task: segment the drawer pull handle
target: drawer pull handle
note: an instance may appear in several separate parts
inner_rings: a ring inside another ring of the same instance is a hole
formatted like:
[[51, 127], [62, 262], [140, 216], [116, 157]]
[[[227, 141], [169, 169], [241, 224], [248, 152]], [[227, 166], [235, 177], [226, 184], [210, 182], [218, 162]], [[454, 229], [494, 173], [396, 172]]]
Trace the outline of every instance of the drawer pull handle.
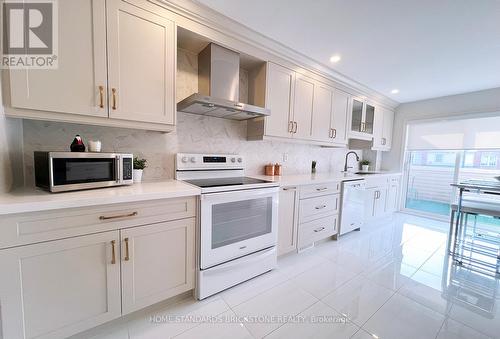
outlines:
[[111, 264], [116, 264], [116, 258], [115, 245], [116, 241], [114, 240], [113, 240], [111, 242], [112, 249], [112, 253]]
[[321, 227], [319, 228], [314, 230], [314, 232], [317, 232], [315, 233], [320, 232], [326, 229], [325, 228], [325, 227]]
[[327, 205], [322, 205], [320, 206], [316, 206], [315, 209], [318, 210], [322, 209], [327, 207]]
[[125, 255], [124, 259], [125, 261], [129, 261], [130, 260], [129, 251], [129, 239], [127, 236], [124, 240], [125, 244]]
[[317, 188], [316, 191], [321, 192], [319, 191], [324, 191], [328, 189], [327, 187], [323, 187], [321, 188]]
[[136, 211], [129, 214], [120, 215], [114, 216], [100, 216], [99, 219], [102, 220], [108, 220], [112, 219], [123, 218], [136, 216], [138, 215], [138, 211], [137, 213]]

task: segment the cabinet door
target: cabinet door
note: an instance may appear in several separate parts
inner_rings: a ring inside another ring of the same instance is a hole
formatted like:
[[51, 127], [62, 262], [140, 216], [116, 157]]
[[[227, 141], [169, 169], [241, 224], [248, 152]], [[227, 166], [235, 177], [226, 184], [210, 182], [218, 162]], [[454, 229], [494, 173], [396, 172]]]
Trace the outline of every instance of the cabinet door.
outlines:
[[364, 104], [362, 100], [354, 98], [352, 101], [351, 122], [351, 131], [358, 132], [362, 132], [363, 128], [362, 124], [364, 123], [363, 114], [363, 108]]
[[398, 206], [399, 182], [399, 178], [397, 177], [393, 177], [395, 178], [391, 178], [389, 182], [389, 186], [387, 192], [386, 211], [389, 212], [394, 212], [398, 210]]
[[375, 115], [374, 119], [373, 132], [373, 145], [372, 149], [375, 150], [382, 150], [384, 149], [383, 128], [384, 130], [385, 109], [382, 108], [378, 108]]
[[376, 191], [377, 193], [374, 203], [374, 217], [378, 217], [383, 216], [386, 212], [386, 204], [387, 192], [387, 188], [378, 187]]
[[126, 314], [194, 288], [194, 236], [195, 218], [180, 220], [121, 230], [122, 262], [122, 302], [123, 314]]
[[392, 146], [393, 122], [394, 124], [394, 112], [390, 110], [384, 110], [383, 130], [382, 135], [383, 139], [382, 140], [383, 145], [386, 150], [390, 150]]
[[366, 104], [364, 119], [364, 125], [362, 133], [363, 132], [369, 134], [373, 134], [374, 127], [375, 113], [375, 106], [371, 104]]
[[332, 142], [332, 130], [330, 129], [330, 125], [332, 118], [333, 89], [323, 84], [315, 83], [313, 105], [312, 128], [312, 139], [317, 141]]
[[[3, 338], [62, 338], [109, 321], [121, 315], [119, 248], [119, 231], [111, 231], [103, 233], [19, 247], [0, 251], [0, 266], [2, 270], [2, 277], [0, 281], [0, 306], [2, 313]], [[113, 262], [113, 252], [116, 258]]]
[[334, 143], [343, 145], [347, 145], [348, 141], [347, 132], [348, 112], [350, 100], [350, 95], [344, 92], [339, 90], [335, 90], [333, 98], [333, 109], [331, 125], [332, 131], [332, 139]]
[[374, 218], [376, 215], [376, 202], [378, 194], [378, 188], [367, 188], [366, 191], [365, 213], [365, 218], [368, 219]]
[[312, 119], [313, 103], [314, 89], [315, 85], [313, 80], [307, 77], [301, 75], [297, 75], [295, 85], [293, 113], [293, 119], [295, 124], [293, 137], [300, 139], [311, 139], [311, 129]]
[[175, 23], [163, 17], [141, 9], [121, 0], [109, 0], [107, 4], [107, 25], [109, 97], [109, 114], [110, 118], [156, 123], [175, 124], [175, 85], [176, 63]]
[[266, 97], [266, 108], [271, 109], [271, 115], [265, 118], [265, 134], [269, 136], [284, 137], [291, 137], [292, 121], [292, 109], [295, 78], [295, 72], [284, 67], [269, 62], [268, 67], [267, 92]]
[[105, 0], [75, 0], [57, 2], [58, 18], [58, 68], [53, 70], [10, 70], [11, 107], [19, 108], [105, 117], [108, 117], [106, 90], [107, 75], [106, 66], [106, 47]]
[[296, 187], [285, 187], [280, 190], [279, 197], [278, 224], [278, 255], [282, 255], [297, 249], [297, 229], [298, 195]]

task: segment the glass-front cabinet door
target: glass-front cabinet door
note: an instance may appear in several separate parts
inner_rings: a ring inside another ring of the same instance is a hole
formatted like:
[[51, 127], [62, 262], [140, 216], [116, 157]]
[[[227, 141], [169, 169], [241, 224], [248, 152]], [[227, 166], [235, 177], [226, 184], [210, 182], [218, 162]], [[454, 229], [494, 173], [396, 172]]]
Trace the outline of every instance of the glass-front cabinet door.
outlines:
[[362, 132], [369, 134], [373, 134], [373, 130], [375, 113], [375, 108], [373, 105], [367, 104], [366, 103], [364, 124]]
[[359, 98], [353, 98], [352, 102], [351, 119], [351, 136], [355, 138], [370, 140], [373, 134], [374, 130], [375, 106], [367, 102], [363, 99]]
[[362, 132], [363, 116], [363, 105], [364, 105], [363, 101], [355, 99], [353, 99], [352, 106], [352, 119], [351, 130], [357, 132]]

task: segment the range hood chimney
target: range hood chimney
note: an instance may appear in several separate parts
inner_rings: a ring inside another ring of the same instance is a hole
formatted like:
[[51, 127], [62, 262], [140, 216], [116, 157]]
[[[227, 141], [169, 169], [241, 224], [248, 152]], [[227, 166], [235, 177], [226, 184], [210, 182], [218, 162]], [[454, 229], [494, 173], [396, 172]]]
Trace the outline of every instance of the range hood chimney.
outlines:
[[239, 102], [239, 83], [240, 57], [238, 53], [212, 43], [210, 43], [198, 56], [198, 82], [199, 92], [191, 95], [177, 104], [177, 110], [188, 113], [238, 120], [245, 120], [270, 114], [270, 110], [262, 107], [247, 104]]

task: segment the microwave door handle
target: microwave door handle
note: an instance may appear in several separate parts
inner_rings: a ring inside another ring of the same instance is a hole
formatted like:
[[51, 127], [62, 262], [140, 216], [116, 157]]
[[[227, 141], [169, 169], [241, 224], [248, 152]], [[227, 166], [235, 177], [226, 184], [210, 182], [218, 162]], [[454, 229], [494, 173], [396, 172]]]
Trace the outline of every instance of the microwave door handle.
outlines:
[[120, 158], [120, 156], [116, 156], [115, 159], [115, 169], [116, 183], [120, 183], [121, 181], [121, 176], [120, 171], [121, 173], [120, 167], [121, 163]]

